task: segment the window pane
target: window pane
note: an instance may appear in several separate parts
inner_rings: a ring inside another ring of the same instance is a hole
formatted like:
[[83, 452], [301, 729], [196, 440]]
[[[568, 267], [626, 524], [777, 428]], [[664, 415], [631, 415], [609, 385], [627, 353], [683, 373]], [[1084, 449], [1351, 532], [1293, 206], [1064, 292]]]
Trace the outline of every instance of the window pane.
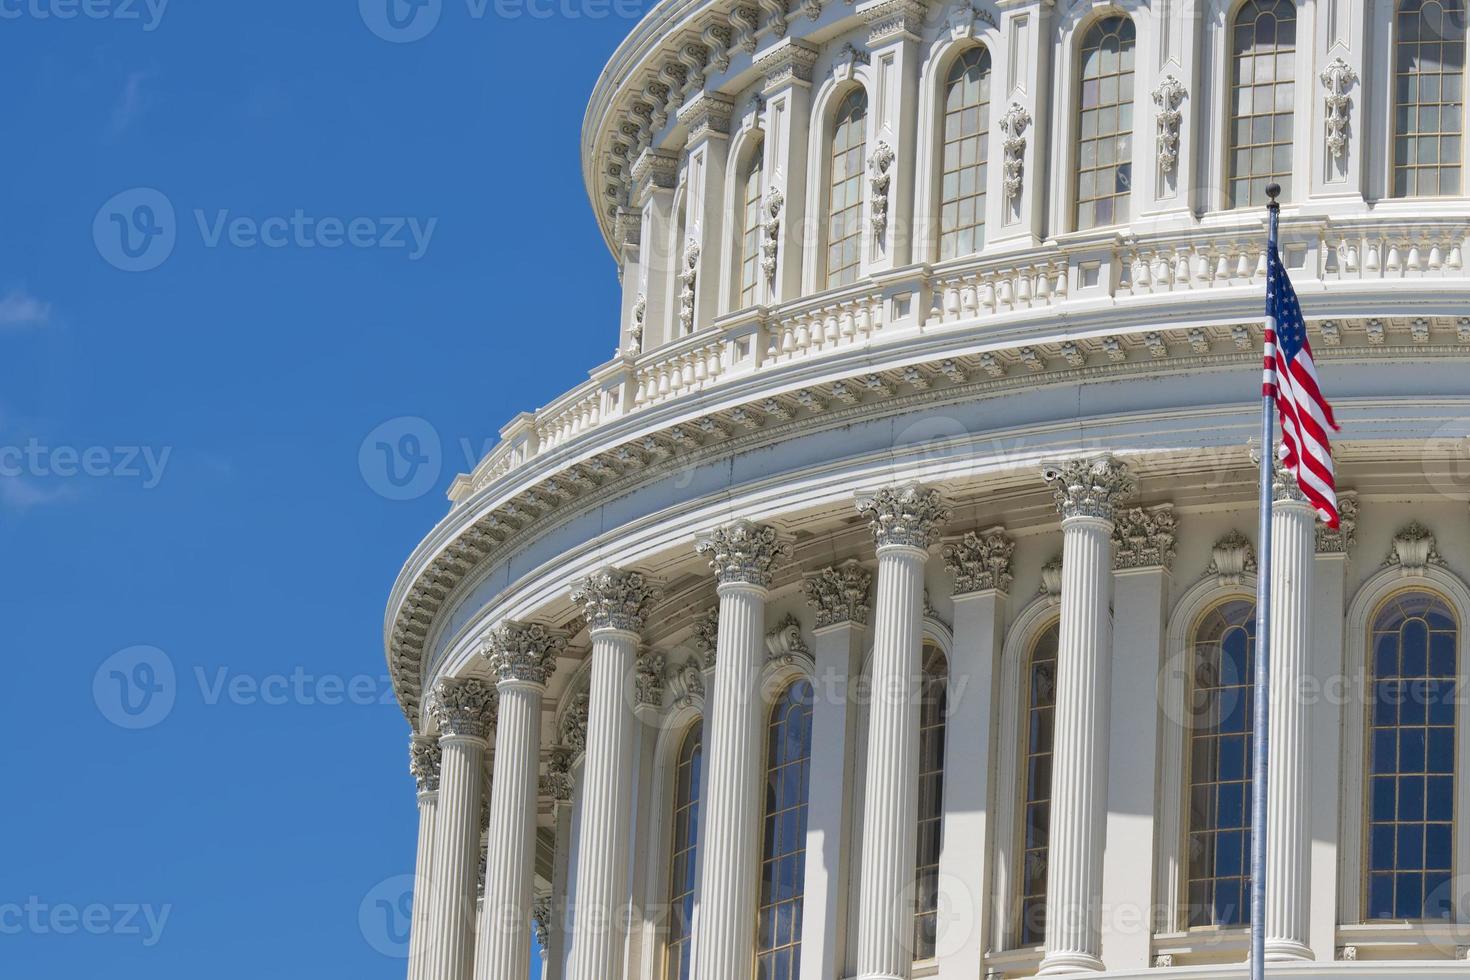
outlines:
[[1284, 200], [1289, 197], [1294, 84], [1295, 7], [1289, 0], [1250, 0], [1238, 10], [1232, 40], [1232, 58], [1236, 65], [1230, 103], [1234, 112], [1228, 186], [1230, 207], [1266, 204], [1264, 188], [1273, 181], [1282, 184]]
[[1367, 902], [1369, 919], [1429, 920], [1449, 918], [1448, 886], [1452, 864], [1453, 790], [1457, 630], [1453, 612], [1433, 593], [1410, 591], [1394, 596], [1379, 609], [1372, 627], [1373, 702], [1370, 713], [1368, 774], [1371, 788], [1367, 842]]
[[1460, 191], [1460, 139], [1463, 104], [1463, 77], [1458, 70], [1464, 64], [1466, 36], [1463, 0], [1405, 0], [1395, 14], [1393, 121], [1395, 128], [1392, 192], [1394, 196], [1458, 195]]
[[1122, 16], [1109, 16], [1094, 23], [1084, 36], [1080, 56], [1078, 127], [1080, 143], [1075, 184], [1075, 227], [1080, 230], [1127, 221], [1130, 180], [1133, 84], [1132, 53], [1136, 37], [1132, 20]]
[[1044, 941], [1046, 922], [1046, 899], [1051, 783], [1051, 757], [1054, 727], [1055, 691], [1059, 624], [1053, 624], [1036, 639], [1028, 661], [1026, 715], [1027, 726], [1022, 771], [1025, 780], [1021, 826], [1021, 858], [1018, 879], [1018, 916], [1017, 945], [1037, 946]]
[[813, 694], [810, 682], [800, 680], [790, 685], [772, 707], [768, 730], [768, 765], [762, 857], [757, 962], [759, 976], [781, 976], [797, 980], [805, 866], [806, 822]]
[[1203, 617], [1195, 633], [1190, 699], [1191, 720], [1189, 784], [1192, 804], [1188, 819], [1189, 853], [1186, 916], [1187, 926], [1236, 926], [1248, 923], [1249, 861], [1251, 838], [1249, 815], [1251, 738], [1255, 644], [1255, 605], [1250, 600], [1232, 599], [1214, 608]]
[[982, 247], [986, 196], [984, 169], [988, 148], [990, 55], [984, 47], [972, 47], [958, 57], [951, 68], [946, 80], [942, 129], [942, 163], [939, 219], [940, 259], [968, 254]]
[[937, 925], [937, 879], [942, 835], [944, 750], [947, 703], [946, 699], [947, 665], [943, 653], [935, 648], [926, 646], [920, 705], [918, 842], [916, 862], [914, 957], [919, 960], [932, 958], [936, 951]]
[[690, 975], [692, 947], [692, 922], [695, 894], [700, 776], [702, 765], [702, 724], [696, 723], [686, 735], [679, 754], [675, 779], [676, 790], [672, 821], [674, 832], [670, 871], [668, 923], [664, 977], [668, 980], [685, 980]]
[[826, 286], [831, 287], [849, 284], [856, 281], [859, 269], [859, 246], [861, 238], [862, 185], [865, 138], [866, 95], [862, 89], [855, 89], [842, 100], [835, 117], [828, 183], [829, 212]]

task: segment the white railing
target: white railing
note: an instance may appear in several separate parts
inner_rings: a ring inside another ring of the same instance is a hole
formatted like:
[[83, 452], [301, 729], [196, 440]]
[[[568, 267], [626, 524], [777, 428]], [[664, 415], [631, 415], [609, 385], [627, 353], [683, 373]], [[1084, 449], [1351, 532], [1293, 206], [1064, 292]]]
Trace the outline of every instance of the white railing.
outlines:
[[[625, 356], [596, 369], [589, 380], [537, 412], [524, 414], [502, 429], [502, 442], [467, 476], [458, 477], [449, 494], [455, 502], [614, 419], [720, 385], [729, 378], [778, 365], [884, 343], [897, 321], [927, 330], [973, 320], [1057, 309], [1070, 303], [1261, 285], [1265, 275], [1264, 243], [1254, 229], [1197, 227], [1186, 232], [1062, 243], [1037, 256], [979, 257], [968, 264], [915, 271], [910, 282], [885, 284], [884, 290], [853, 288], [793, 302], [775, 309], [734, 314], [712, 328], [643, 354]], [[1467, 279], [1463, 258], [1470, 220], [1450, 216], [1413, 222], [1358, 216], [1345, 219], [1301, 219], [1283, 224], [1283, 256], [1295, 280], [1323, 282], [1408, 278]]]

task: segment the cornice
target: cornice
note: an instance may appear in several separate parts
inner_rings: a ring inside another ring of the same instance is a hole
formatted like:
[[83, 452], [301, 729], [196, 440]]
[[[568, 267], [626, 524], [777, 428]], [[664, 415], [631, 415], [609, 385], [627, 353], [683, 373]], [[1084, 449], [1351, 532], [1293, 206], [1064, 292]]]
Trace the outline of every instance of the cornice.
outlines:
[[[1199, 353], [1194, 325], [1096, 334], [1061, 343], [1026, 342], [1023, 336], [995, 338], [971, 331], [896, 335], [893, 345], [789, 364], [731, 385], [725, 401], [699, 399], [713, 425], [695, 443], [680, 447], [668, 433], [690, 428], [688, 403], [663, 403], [613, 424], [507, 475], [452, 511], [410, 557], [394, 586], [385, 620], [385, 651], [399, 701], [411, 724], [418, 727], [424, 651], [440, 611], [476, 569], [599, 504], [674, 471], [805, 433], [924, 406], [940, 406], [1039, 386], [1136, 379], [1203, 370], [1234, 370], [1259, 362], [1260, 325], [1219, 323], [1208, 326], [1209, 353]], [[1389, 320], [1382, 343], [1370, 339], [1363, 319], [1335, 318], [1339, 343], [1314, 346], [1319, 362], [1396, 358], [1470, 357], [1470, 346], [1415, 343], [1408, 325]], [[851, 403], [833, 396], [831, 388], [845, 380], [859, 393]], [[763, 411], [761, 406], [774, 400], [784, 409], [779, 415]], [[852, 380], [877, 376], [882, 384], [854, 386]], [[1235, 343], [1243, 329], [1248, 342], [1241, 348]], [[752, 426], [736, 420], [742, 410]]]

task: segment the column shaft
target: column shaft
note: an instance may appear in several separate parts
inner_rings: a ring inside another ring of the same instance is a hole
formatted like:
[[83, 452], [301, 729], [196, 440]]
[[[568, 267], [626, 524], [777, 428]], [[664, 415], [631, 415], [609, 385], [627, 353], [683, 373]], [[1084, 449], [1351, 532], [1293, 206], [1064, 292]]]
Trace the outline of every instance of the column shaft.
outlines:
[[1315, 515], [1311, 506], [1302, 500], [1280, 499], [1273, 504], [1271, 589], [1269, 757], [1267, 810], [1266, 957], [1272, 960], [1310, 959], [1309, 935], [1310, 855], [1308, 834], [1309, 798], [1309, 711], [1301, 692], [1309, 670], [1315, 553]]
[[903, 980], [912, 968], [913, 895], [916, 839], [919, 707], [917, 695], [921, 665], [924, 549], [908, 545], [879, 546], [866, 769], [859, 915], [858, 976], [867, 980]]
[[432, 891], [430, 940], [427, 945], [427, 976], [433, 980], [467, 980], [471, 976], [479, 835], [479, 819], [483, 786], [482, 766], [485, 747], [484, 738], [450, 735], [441, 739], [442, 763], [433, 870], [430, 883]]
[[632, 679], [638, 641], [636, 634], [619, 629], [596, 630], [592, 639], [592, 671], [579, 838], [576, 898], [576, 927], [571, 946], [570, 980], [603, 980], [620, 977], [624, 948], [621, 915], [627, 892], [627, 845], [632, 786]]
[[708, 795], [704, 811], [699, 902], [701, 909], [694, 967], [698, 980], [747, 980], [752, 973], [755, 935], [756, 881], [759, 842], [758, 793], [764, 760], [756, 738], [761, 727], [760, 669], [763, 662], [765, 587], [748, 583], [736, 582], [720, 584], [715, 688], [705, 743]]
[[439, 792], [435, 789], [419, 792], [417, 797], [419, 820], [409, 954], [408, 980], [432, 980], [427, 968], [427, 945], [432, 901], [432, 871]]
[[1102, 969], [1100, 907], [1107, 796], [1106, 773], [1109, 731], [1107, 703], [1111, 678], [1111, 649], [1112, 521], [1098, 517], [1078, 516], [1063, 519], [1063, 558], [1053, 765], [1045, 953], [1040, 974]]
[[542, 687], [513, 681], [501, 683], [488, 837], [494, 858], [488, 862], [485, 893], [480, 925], [480, 956], [475, 969], [476, 980], [497, 980], [529, 976], [529, 966], [537, 795], [537, 778]]

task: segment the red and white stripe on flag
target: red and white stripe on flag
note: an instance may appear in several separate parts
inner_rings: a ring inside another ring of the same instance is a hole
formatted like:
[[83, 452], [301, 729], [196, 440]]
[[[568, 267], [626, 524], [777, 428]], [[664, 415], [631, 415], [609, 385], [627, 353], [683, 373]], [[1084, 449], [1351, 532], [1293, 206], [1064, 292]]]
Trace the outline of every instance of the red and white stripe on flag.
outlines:
[[[1299, 344], [1278, 344], [1274, 326], [1268, 321], [1265, 336], [1263, 395], [1274, 396], [1282, 431], [1282, 442], [1279, 453], [1283, 467], [1294, 476], [1303, 493], [1329, 527], [1338, 528], [1340, 518], [1335, 491], [1335, 476], [1328, 430], [1338, 430], [1330, 405], [1322, 394], [1304, 329], [1300, 333]], [[1296, 347], [1295, 356], [1288, 356], [1287, 347]]]

